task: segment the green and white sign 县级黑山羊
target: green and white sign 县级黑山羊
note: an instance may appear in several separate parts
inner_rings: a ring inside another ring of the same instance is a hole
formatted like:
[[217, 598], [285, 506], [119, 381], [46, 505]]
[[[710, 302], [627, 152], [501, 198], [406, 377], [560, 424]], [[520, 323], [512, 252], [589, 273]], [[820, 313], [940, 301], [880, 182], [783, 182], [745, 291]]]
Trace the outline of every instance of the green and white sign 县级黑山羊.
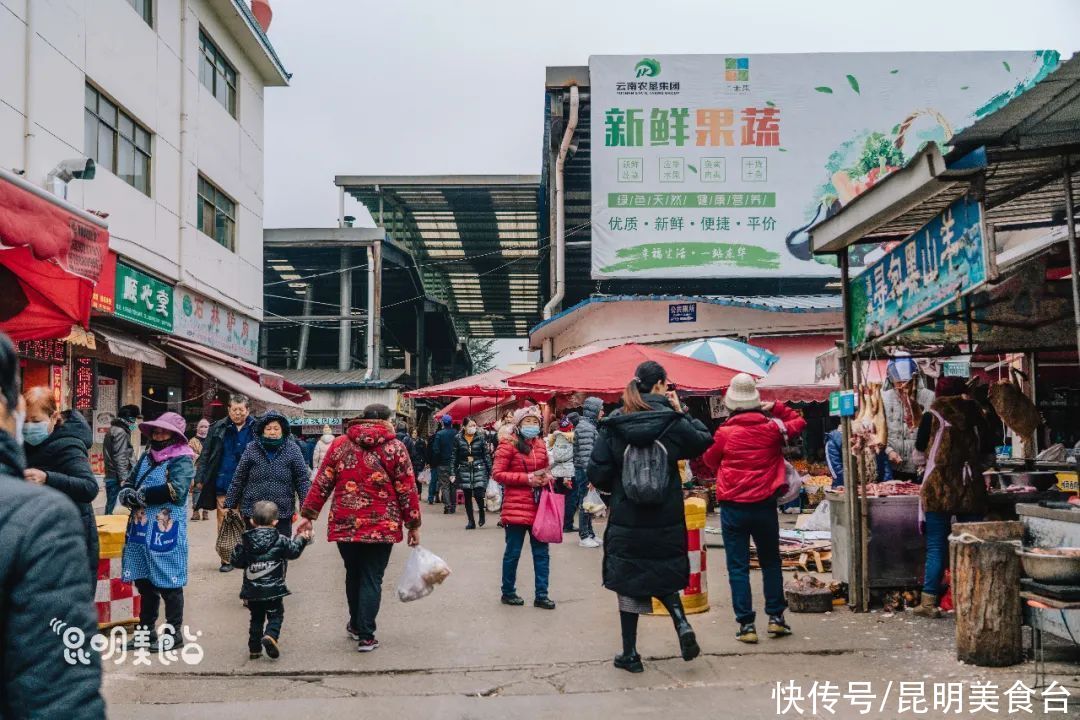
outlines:
[[164, 332], [171, 332], [173, 328], [173, 286], [122, 263], [117, 263], [114, 311], [115, 316]]
[[982, 205], [977, 201], [960, 198], [925, 225], [849, 281], [849, 311], [852, 329], [851, 346], [857, 348], [872, 340], [900, 332], [980, 287], [988, 278], [987, 248], [984, 235]]
[[1005, 52], [831, 53], [816, 54], [596, 56], [590, 58], [592, 278], [626, 278], [837, 277], [834, 259], [811, 257], [807, 230], [904, 165], [929, 141], [945, 145], [955, 133], [989, 114], [1042, 79], [1059, 64], [1058, 53], [1051, 51]]

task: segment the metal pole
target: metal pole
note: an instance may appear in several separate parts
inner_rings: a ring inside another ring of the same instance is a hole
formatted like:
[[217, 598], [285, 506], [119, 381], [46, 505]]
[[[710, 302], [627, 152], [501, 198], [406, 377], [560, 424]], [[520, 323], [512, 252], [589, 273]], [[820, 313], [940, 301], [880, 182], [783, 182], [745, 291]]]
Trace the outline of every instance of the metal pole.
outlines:
[[[855, 471], [856, 464], [853, 460], [851, 452], [851, 417], [843, 417], [842, 422], [842, 432], [844, 445], [842, 457], [844, 470], [849, 552], [848, 563], [849, 605], [860, 611], [863, 605], [862, 589], [861, 532], [861, 513], [858, 503], [858, 484]], [[850, 342], [852, 334], [849, 310], [849, 256], [846, 248], [839, 253], [839, 262], [841, 274], [841, 290], [843, 314], [843, 350], [841, 364], [841, 386], [843, 390], [854, 390], [853, 371], [854, 360]]]
[[426, 301], [422, 298], [416, 306], [416, 369], [416, 383], [417, 387], [422, 387], [427, 384], [426, 379], [426, 341], [425, 336], [426, 326]]
[[351, 360], [351, 322], [352, 292], [351, 249], [342, 247], [340, 257], [340, 263], [341, 271], [339, 279], [340, 300], [338, 363], [338, 370], [344, 372], [350, 370]]
[[338, 227], [341, 228], [345, 226], [345, 190], [344, 186], [339, 186], [338, 213]]
[[381, 367], [381, 352], [382, 348], [381, 333], [382, 262], [381, 241], [375, 243], [372, 247], [372, 254], [374, 286], [371, 293], [372, 301], [369, 318], [369, 330], [372, 334], [373, 340], [373, 352], [369, 368], [373, 368], [373, 373], [375, 380], [379, 378]]
[[[300, 326], [300, 333], [298, 351], [298, 355], [296, 369], [301, 370], [305, 369], [308, 351], [311, 325], [307, 322], [303, 322]], [[303, 309], [303, 313], [306, 317], [311, 315], [314, 290], [313, 284], [308, 284], [305, 290]]]
[[1080, 262], [1078, 258], [1075, 215], [1072, 191], [1071, 172], [1069, 164], [1069, 155], [1062, 156], [1063, 176], [1067, 229], [1074, 317], [1078, 355], [1080, 360]]

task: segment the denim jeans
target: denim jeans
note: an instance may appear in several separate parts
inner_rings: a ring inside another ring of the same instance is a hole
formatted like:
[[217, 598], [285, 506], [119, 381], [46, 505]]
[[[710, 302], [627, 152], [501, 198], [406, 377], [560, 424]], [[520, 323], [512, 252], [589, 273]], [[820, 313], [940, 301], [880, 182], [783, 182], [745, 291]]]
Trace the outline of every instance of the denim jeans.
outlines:
[[106, 478], [104, 481], [106, 493], [106, 502], [104, 514], [111, 515], [115, 508], [120, 488], [120, 481], [116, 478]]
[[261, 639], [265, 635], [277, 640], [280, 636], [284, 613], [283, 598], [277, 598], [270, 600], [248, 600], [248, 607], [250, 613], [249, 636], [249, 652], [261, 652]]
[[436, 500], [439, 486], [438, 477], [438, 467], [430, 467], [427, 498], [429, 504], [433, 504]]
[[749, 540], [753, 537], [761, 569], [764, 590], [766, 613], [771, 616], [783, 613], [787, 606], [783, 593], [783, 582], [779, 543], [779, 525], [776, 502], [771, 499], [757, 503], [725, 503], [721, 505], [721, 525], [733, 606], [737, 622], [741, 624], [754, 622], [755, 615], [750, 586], [749, 561]]
[[577, 469], [575, 472], [575, 478], [574, 483], [576, 495], [574, 510], [578, 512], [579, 518], [578, 531], [580, 539], [593, 538], [596, 536], [592, 526], [592, 516], [582, 508], [583, 499], [587, 493], [587, 473], [585, 469]]
[[337, 546], [346, 570], [345, 586], [351, 625], [362, 641], [375, 638], [376, 618], [380, 608], [383, 577], [394, 545], [386, 543], [338, 542]]
[[548, 598], [548, 587], [550, 560], [548, 544], [537, 541], [532, 535], [529, 527], [514, 525], [505, 527], [505, 544], [502, 573], [502, 596], [510, 596], [516, 594], [516, 578], [518, 563], [523, 547], [526, 533], [529, 533], [530, 543], [533, 559], [535, 582], [535, 598]]
[[[924, 571], [924, 581], [923, 592], [938, 597], [942, 594], [941, 582], [948, 562], [948, 537], [951, 531], [952, 513], [926, 511], [925, 517], [926, 560]], [[957, 521], [962, 522], [975, 522], [981, 520], [983, 516], [976, 514], [957, 514]]]

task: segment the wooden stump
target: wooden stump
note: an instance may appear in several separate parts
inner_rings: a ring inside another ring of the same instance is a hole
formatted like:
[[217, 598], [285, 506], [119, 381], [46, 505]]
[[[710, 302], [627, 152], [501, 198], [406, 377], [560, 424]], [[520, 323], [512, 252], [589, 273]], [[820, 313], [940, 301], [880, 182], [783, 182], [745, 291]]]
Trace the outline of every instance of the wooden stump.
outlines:
[[1008, 541], [1022, 536], [1022, 524], [1018, 522], [956, 523], [952, 531], [953, 536], [970, 535], [981, 539], [967, 542], [955, 539], [950, 542], [953, 602], [956, 609], [956, 643], [958, 660], [980, 666], [1008, 666], [1022, 662], [1022, 602], [1019, 596], [1021, 567], [1015, 544]]

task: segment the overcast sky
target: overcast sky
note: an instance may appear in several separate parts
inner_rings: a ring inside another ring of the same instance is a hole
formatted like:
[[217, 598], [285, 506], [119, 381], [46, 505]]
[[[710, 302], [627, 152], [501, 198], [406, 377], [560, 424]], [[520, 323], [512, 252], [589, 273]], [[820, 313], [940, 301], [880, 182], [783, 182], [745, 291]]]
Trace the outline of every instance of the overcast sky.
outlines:
[[[540, 173], [545, 67], [551, 65], [587, 65], [589, 54], [742, 53], [853, 51], [1058, 49], [1068, 57], [1080, 42], [1080, 0], [1001, 0], [868, 2], [864, 0], [757, 0], [742, 2], [710, 0], [590, 0], [541, 2], [518, 0], [395, 0], [380, 3], [351, 0], [272, 0], [274, 18], [269, 35], [292, 78], [291, 87], [267, 89], [265, 109], [265, 227], [330, 227], [337, 223], [336, 174], [536, 174]], [[502, 343], [502, 362], [518, 360], [520, 340]], [[346, 212], [365, 218], [366, 212], [350, 202]]]

